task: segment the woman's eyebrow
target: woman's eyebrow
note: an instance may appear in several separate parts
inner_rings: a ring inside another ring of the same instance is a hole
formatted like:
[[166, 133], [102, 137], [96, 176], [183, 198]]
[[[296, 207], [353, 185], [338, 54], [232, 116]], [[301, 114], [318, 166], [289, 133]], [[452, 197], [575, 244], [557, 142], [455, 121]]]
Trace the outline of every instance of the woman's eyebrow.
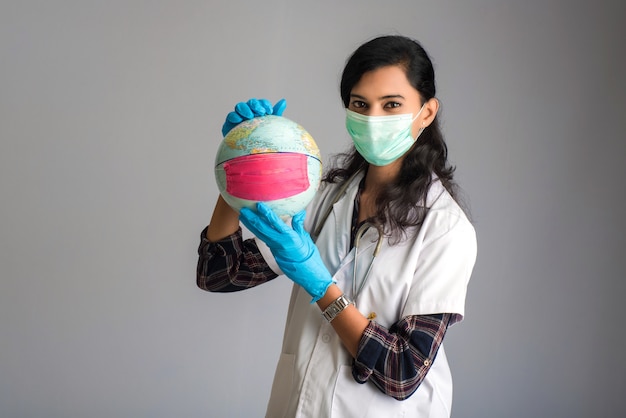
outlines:
[[405, 99], [404, 96], [397, 94], [395, 95], [387, 95], [380, 98], [378, 99], [381, 100], [396, 99], [400, 98], [401, 99]]
[[[393, 95], [386, 95], [379, 98], [378, 100], [398, 99], [405, 99], [404, 96], [397, 94]], [[356, 94], [350, 94], [350, 97], [362, 100], [367, 100], [366, 98], [360, 95]]]

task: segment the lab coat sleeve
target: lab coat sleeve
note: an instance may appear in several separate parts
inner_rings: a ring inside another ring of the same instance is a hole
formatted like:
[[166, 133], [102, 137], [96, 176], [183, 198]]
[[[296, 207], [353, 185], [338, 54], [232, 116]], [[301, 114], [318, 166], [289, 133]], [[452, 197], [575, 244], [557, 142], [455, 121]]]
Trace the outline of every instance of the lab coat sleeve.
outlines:
[[412, 285], [403, 312], [403, 316], [414, 315], [424, 315], [440, 313], [447, 313], [458, 314], [457, 318], [461, 320], [464, 314], [467, 286], [475, 263], [477, 252], [476, 234], [472, 225], [463, 214], [449, 213], [446, 209], [432, 214], [422, 227], [424, 238]]

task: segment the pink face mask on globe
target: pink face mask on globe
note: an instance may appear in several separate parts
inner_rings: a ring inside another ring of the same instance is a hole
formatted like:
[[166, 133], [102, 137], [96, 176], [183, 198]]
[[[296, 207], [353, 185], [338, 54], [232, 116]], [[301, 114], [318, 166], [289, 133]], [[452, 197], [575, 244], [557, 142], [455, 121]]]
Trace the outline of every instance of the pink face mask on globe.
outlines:
[[229, 194], [237, 198], [260, 201], [268, 201], [281, 199], [296, 195], [307, 190], [311, 186], [308, 178], [307, 155], [298, 153], [266, 153], [262, 154], [254, 154], [238, 157], [224, 163], [223, 167], [226, 175], [226, 189]]

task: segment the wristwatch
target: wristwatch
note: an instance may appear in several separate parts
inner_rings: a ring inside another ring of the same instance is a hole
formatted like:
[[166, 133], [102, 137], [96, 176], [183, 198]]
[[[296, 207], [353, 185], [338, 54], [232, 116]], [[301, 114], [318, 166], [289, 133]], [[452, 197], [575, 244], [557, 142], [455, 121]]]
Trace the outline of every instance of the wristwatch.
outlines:
[[322, 313], [322, 315], [329, 323], [347, 307], [354, 302], [351, 301], [342, 294], [327, 307]]

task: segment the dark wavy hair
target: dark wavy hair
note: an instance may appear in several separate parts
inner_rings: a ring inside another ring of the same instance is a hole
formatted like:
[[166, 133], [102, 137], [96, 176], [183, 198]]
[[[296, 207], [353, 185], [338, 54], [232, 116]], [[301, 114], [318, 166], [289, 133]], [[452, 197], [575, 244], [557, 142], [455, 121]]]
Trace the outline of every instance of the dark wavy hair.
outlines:
[[[433, 121], [421, 134], [413, 146], [407, 153], [403, 161], [398, 178], [383, 191], [376, 200], [377, 214], [370, 220], [384, 227], [385, 233], [395, 242], [405, 235], [408, 227], [421, 225], [429, 209], [425, 205], [427, 192], [434, 181], [439, 181], [456, 200], [458, 186], [453, 181], [454, 167], [449, 164], [447, 158], [447, 148], [442, 134], [437, 116]], [[378, 37], [363, 44], [350, 56], [344, 68], [340, 85], [340, 91], [344, 106], [348, 108], [351, 91], [365, 73], [383, 67], [396, 65], [404, 69], [408, 81], [420, 93], [422, 104], [434, 97], [436, 93], [434, 69], [430, 58], [422, 46], [415, 40], [402, 36], [393, 35]], [[368, 164], [353, 146], [350, 150], [335, 156], [333, 167], [324, 175], [324, 181], [332, 183], [342, 183], [359, 170], [367, 170]]]

